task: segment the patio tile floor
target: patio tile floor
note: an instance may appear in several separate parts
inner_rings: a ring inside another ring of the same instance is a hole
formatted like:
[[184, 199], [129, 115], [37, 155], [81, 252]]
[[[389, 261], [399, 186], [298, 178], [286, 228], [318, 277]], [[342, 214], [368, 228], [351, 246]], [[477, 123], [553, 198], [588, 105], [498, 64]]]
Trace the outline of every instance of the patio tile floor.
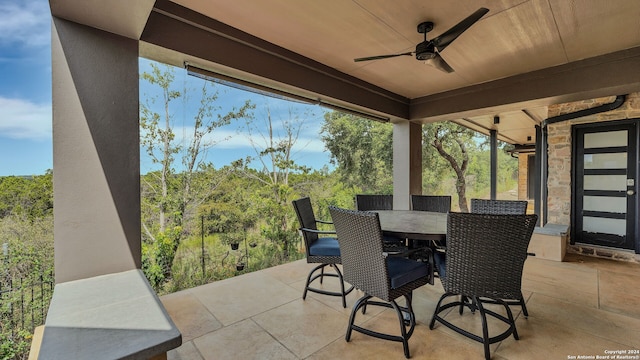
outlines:
[[[355, 289], [347, 298], [348, 309], [343, 309], [340, 298], [311, 293], [302, 301], [302, 292], [308, 272], [314, 265], [302, 260], [163, 296], [161, 300], [183, 335], [183, 346], [168, 352], [168, 359], [184, 360], [219, 359], [404, 359], [402, 344], [373, 338], [354, 332], [350, 343], [345, 342], [344, 337], [351, 306], [363, 294]], [[491, 346], [493, 359], [567, 359], [571, 356], [587, 356], [606, 355], [606, 350], [640, 350], [640, 264], [567, 255], [564, 263], [532, 258], [527, 259], [523, 279], [523, 290], [530, 316], [524, 319], [518, 306], [512, 306], [520, 339], [509, 338]], [[441, 358], [460, 359], [483, 359], [482, 345], [455, 333], [438, 323], [432, 331], [427, 327], [443, 289], [437, 280], [434, 286], [427, 285], [415, 291], [413, 303], [418, 323], [409, 343], [413, 359]], [[357, 320], [374, 329], [399, 333], [396, 316], [390, 310], [371, 307], [363, 317], [360, 313]], [[455, 311], [450, 311], [447, 318], [476, 331], [480, 330], [480, 317], [467, 311], [462, 317]], [[336, 285], [330, 278], [323, 286], [334, 289]], [[499, 331], [503, 324], [496, 324]]]

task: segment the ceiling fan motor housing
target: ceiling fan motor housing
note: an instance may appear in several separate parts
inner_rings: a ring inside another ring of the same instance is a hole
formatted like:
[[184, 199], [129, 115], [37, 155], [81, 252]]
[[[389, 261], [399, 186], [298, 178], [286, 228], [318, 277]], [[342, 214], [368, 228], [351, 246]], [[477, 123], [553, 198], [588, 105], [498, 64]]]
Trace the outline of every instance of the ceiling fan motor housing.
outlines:
[[416, 46], [415, 55], [417, 60], [427, 60], [432, 59], [436, 56], [435, 49], [432, 41], [425, 41], [420, 43]]

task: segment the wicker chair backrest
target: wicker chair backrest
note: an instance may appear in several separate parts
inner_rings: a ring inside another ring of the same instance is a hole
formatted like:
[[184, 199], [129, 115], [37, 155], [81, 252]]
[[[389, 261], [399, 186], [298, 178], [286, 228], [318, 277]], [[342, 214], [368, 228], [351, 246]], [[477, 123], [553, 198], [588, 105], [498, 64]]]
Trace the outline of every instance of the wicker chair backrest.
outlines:
[[412, 210], [425, 211], [437, 212], [442, 213], [446, 213], [450, 211], [451, 207], [451, 196], [422, 195], [411, 195]]
[[385, 258], [383, 254], [383, 238], [380, 226], [378, 214], [373, 212], [366, 212], [342, 209], [334, 207], [328, 207], [336, 230], [340, 249], [344, 274], [344, 280], [368, 294], [389, 301], [390, 282]]
[[[292, 201], [292, 203], [296, 213], [300, 227], [315, 230], [317, 230], [317, 224], [309, 196], [303, 198]], [[303, 238], [305, 242], [306, 249], [318, 239], [318, 234], [310, 232], [302, 231]]]
[[393, 195], [367, 195], [359, 194], [355, 196], [355, 204], [356, 210], [364, 211], [375, 210], [393, 210]]
[[527, 250], [537, 219], [537, 215], [505, 215], [462, 213], [449, 213], [447, 227], [447, 244], [446, 275], [443, 284], [446, 291], [469, 296], [478, 296], [503, 299], [518, 299], [521, 295], [521, 281], [524, 262], [527, 257]]
[[526, 214], [528, 202], [523, 200], [497, 200], [475, 199], [471, 199], [471, 213], [490, 214]]

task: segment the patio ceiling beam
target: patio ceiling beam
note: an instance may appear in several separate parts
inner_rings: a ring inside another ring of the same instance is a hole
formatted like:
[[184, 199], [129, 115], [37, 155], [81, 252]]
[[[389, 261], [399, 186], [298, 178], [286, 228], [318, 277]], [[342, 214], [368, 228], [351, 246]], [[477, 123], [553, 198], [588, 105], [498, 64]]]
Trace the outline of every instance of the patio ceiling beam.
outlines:
[[[313, 60], [263, 40], [169, 1], [161, 0], [156, 3], [141, 37], [141, 41], [151, 44], [155, 50], [166, 49], [183, 55], [183, 60], [196, 58], [202, 59], [205, 64], [200, 66], [206, 68], [206, 64], [210, 64], [226, 71], [226, 75], [283, 91], [288, 91], [295, 95], [307, 97], [313, 96], [320, 102], [345, 107], [352, 107], [354, 110], [397, 119], [408, 119], [409, 111], [409, 99], [343, 73]], [[142, 55], [155, 60], [162, 55], [144, 53], [143, 45]]]
[[525, 108], [529, 106], [543, 106], [552, 104], [635, 92], [640, 90], [640, 46], [625, 50], [532, 72], [411, 100], [410, 120], [434, 121], [449, 120], [484, 114], [494, 114], [499, 112]]

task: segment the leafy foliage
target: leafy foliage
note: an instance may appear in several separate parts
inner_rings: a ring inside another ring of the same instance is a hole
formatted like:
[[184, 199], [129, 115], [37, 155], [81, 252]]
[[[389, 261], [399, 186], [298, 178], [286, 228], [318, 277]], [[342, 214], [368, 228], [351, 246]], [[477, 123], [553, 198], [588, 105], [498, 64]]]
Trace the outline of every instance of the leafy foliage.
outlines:
[[325, 113], [325, 122], [320, 131], [326, 148], [331, 152], [331, 163], [337, 165], [337, 171], [342, 181], [348, 185], [360, 188], [363, 193], [377, 193], [392, 194], [392, 161], [393, 155], [392, 142], [393, 136], [391, 124], [385, 124], [365, 119], [352, 115], [334, 111]]
[[[141, 74], [141, 79], [156, 87], [160, 93], [149, 97], [141, 106], [140, 124], [141, 128], [141, 144], [146, 150], [153, 163], [159, 165], [160, 169], [143, 178], [143, 227], [145, 231], [146, 250], [145, 269], [158, 287], [166, 278], [171, 276], [171, 267], [185, 228], [185, 223], [194, 217], [203, 195], [201, 191], [198, 197], [193, 196], [196, 190], [202, 190], [205, 183], [197, 181], [200, 171], [211, 170], [212, 164], [204, 162], [204, 153], [217, 142], [206, 140], [208, 135], [235, 120], [249, 117], [254, 106], [247, 100], [239, 109], [234, 109], [224, 114], [220, 106], [215, 106], [219, 95], [215, 89], [211, 92], [209, 82], [203, 82], [200, 91], [199, 105], [193, 115], [193, 127], [186, 146], [176, 139], [174, 128], [174, 102], [179, 99], [183, 99], [185, 107], [192, 89], [176, 90], [174, 70], [169, 65], [161, 69], [159, 65], [151, 63], [152, 71]], [[182, 154], [181, 167], [182, 171], [176, 171], [176, 163], [175, 156]]]
[[44, 320], [43, 315], [48, 307], [53, 281], [53, 249], [52, 176], [51, 171], [44, 175], [29, 177], [0, 177], [0, 197], [3, 209], [0, 219], [0, 288], [2, 292], [0, 299], [0, 359], [25, 359], [30, 348], [32, 327], [41, 325]]
[[[317, 218], [329, 220], [328, 206], [353, 208], [356, 193], [392, 193], [392, 126], [336, 112], [326, 112], [321, 135], [336, 170], [311, 170], [296, 163], [293, 150], [306, 121], [312, 115], [290, 111], [288, 117], [277, 122], [266, 108], [266, 115], [257, 119], [251, 112], [254, 106], [246, 102], [238, 109], [221, 115], [215, 105], [216, 96], [203, 87], [199, 94], [203, 100], [195, 116], [196, 128], [188, 145], [176, 144], [168, 105], [186, 96], [185, 92], [172, 89], [173, 76], [171, 71], [154, 67], [151, 74], [143, 74], [143, 80], [162, 87], [161, 96], [149, 100], [142, 108], [142, 145], [161, 168], [141, 176], [142, 267], [151, 284], [161, 294], [180, 290], [301, 258], [305, 255], [290, 200], [309, 195]], [[15, 278], [43, 273], [52, 276], [53, 260], [52, 172], [41, 176], [27, 177], [0, 177], [0, 239], [8, 244], [10, 255], [2, 260], [1, 276]], [[440, 123], [423, 126], [423, 192], [429, 194], [452, 194], [464, 199], [459, 190], [462, 185], [469, 196], [486, 197], [489, 185], [489, 152], [485, 145], [486, 139], [453, 124]], [[208, 133], [239, 119], [247, 119], [246, 128], [252, 135], [255, 156], [237, 161], [231, 165], [218, 168], [202, 160], [205, 151], [215, 144], [205, 141]], [[4, 321], [0, 327], [0, 358], [25, 357], [30, 340], [30, 331], [15, 330], [10, 334]], [[517, 180], [517, 162], [502, 150], [499, 154], [499, 191], [513, 189]], [[166, 111], [155, 112], [154, 101], [158, 101]], [[237, 250], [230, 250], [229, 243], [240, 243]], [[40, 305], [49, 302], [43, 295]]]
[[16, 176], [0, 177], [0, 218], [4, 218], [11, 215], [25, 216], [30, 219], [34, 219], [43, 217], [52, 214], [53, 206], [53, 193], [52, 172], [48, 170], [45, 175], [29, 177], [20, 177]]

